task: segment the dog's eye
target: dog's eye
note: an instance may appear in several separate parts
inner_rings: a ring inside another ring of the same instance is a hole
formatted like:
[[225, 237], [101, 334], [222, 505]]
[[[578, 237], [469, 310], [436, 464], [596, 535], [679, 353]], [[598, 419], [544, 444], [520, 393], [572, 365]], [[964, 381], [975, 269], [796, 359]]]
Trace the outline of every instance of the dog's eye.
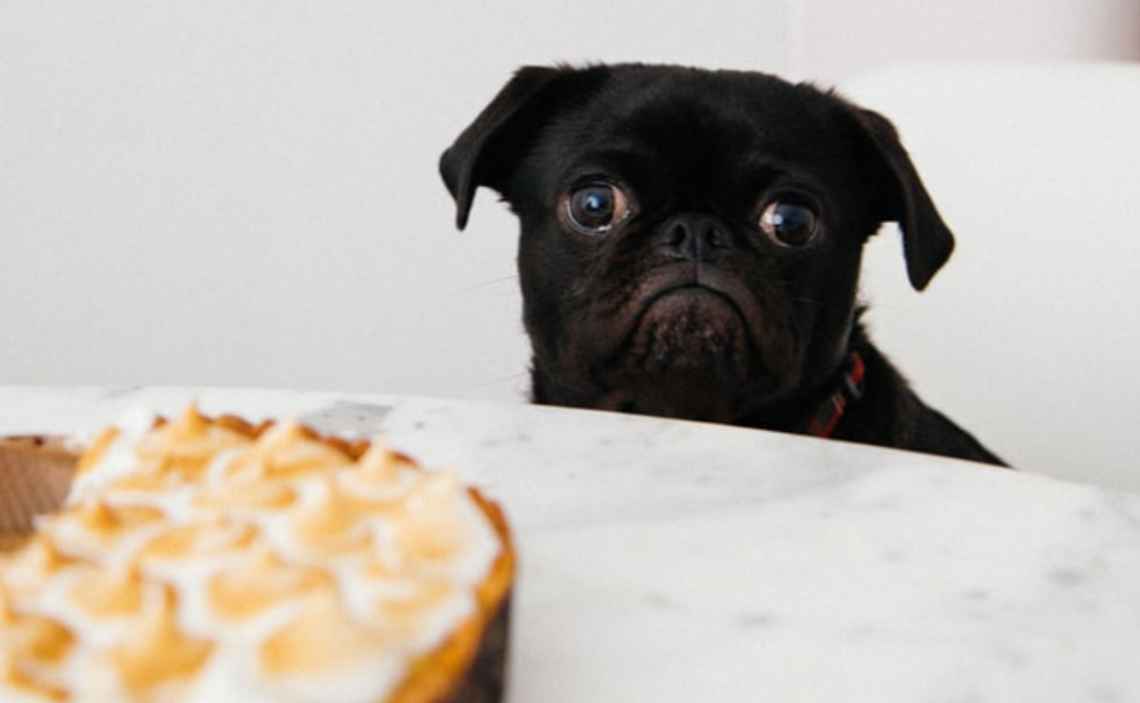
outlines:
[[817, 219], [815, 213], [807, 207], [797, 204], [774, 201], [766, 207], [760, 219], [760, 228], [770, 237], [781, 245], [798, 247], [807, 244], [815, 235]]
[[570, 193], [566, 205], [566, 211], [570, 224], [579, 231], [588, 234], [598, 234], [608, 231], [613, 225], [622, 221], [628, 215], [628, 200], [621, 188], [605, 183], [593, 183], [577, 189]]

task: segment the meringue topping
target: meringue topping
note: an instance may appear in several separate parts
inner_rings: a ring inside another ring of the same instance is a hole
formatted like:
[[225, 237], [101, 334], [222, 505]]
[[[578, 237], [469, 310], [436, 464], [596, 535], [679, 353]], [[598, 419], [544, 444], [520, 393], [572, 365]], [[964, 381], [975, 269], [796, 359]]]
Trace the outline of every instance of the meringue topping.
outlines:
[[344, 703], [376, 703], [392, 695], [419, 658], [437, 647], [476, 610], [479, 587], [506, 547], [475, 495], [450, 475], [425, 471], [378, 440], [369, 444], [330, 441], [293, 422], [255, 426], [236, 418], [209, 419], [192, 407], [174, 421], [111, 428], [96, 436], [84, 454], [64, 510], [37, 521], [37, 533], [21, 550], [0, 560], [0, 700], [200, 703], [223, 698], [228, 701], [327, 701], [331, 689]]

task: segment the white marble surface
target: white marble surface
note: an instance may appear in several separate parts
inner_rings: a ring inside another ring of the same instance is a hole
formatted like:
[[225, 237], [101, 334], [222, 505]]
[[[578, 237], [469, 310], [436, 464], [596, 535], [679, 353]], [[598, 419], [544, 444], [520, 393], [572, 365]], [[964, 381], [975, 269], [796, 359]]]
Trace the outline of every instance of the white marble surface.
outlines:
[[408, 398], [232, 389], [51, 389], [0, 387], [0, 433], [73, 431], [101, 423], [138, 404], [169, 413], [195, 398], [207, 412], [232, 411], [254, 416], [300, 416], [331, 431], [384, 432], [393, 444], [434, 466], [451, 466], [504, 503], [517, 533], [522, 566], [515, 604], [510, 701], [709, 701], [724, 700], [971, 703], [1030, 701], [1140, 702], [1140, 496], [918, 455], [748, 430], [592, 412]]

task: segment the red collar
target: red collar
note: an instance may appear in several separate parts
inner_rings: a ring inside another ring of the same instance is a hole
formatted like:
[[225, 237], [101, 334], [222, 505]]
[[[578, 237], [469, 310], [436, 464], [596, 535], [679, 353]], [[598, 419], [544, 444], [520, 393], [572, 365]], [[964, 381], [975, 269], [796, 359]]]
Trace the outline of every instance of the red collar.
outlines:
[[864, 362], [858, 352], [851, 351], [839, 387], [825, 400], [807, 425], [807, 433], [817, 437], [827, 438], [831, 436], [843, 415], [849, 402], [855, 401], [862, 397], [865, 368]]

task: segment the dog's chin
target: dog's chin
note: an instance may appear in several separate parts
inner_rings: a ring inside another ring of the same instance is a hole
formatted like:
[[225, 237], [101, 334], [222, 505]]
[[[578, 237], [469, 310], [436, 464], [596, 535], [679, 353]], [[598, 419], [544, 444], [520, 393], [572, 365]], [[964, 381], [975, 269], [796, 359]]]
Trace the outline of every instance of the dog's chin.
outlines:
[[674, 290], [649, 303], [635, 325], [626, 354], [627, 368], [639, 370], [651, 375], [693, 371], [703, 371], [711, 374], [737, 377], [746, 372], [749, 361], [748, 329], [737, 308], [721, 294], [696, 286]]
[[609, 373], [612, 391], [603, 402], [605, 408], [668, 417], [727, 422], [732, 421], [739, 411], [738, 401], [744, 388], [751, 386], [760, 369], [756, 369], [748, 324], [735, 304], [723, 295], [703, 287], [686, 287], [669, 292], [650, 302], [636, 321], [626, 344]]

